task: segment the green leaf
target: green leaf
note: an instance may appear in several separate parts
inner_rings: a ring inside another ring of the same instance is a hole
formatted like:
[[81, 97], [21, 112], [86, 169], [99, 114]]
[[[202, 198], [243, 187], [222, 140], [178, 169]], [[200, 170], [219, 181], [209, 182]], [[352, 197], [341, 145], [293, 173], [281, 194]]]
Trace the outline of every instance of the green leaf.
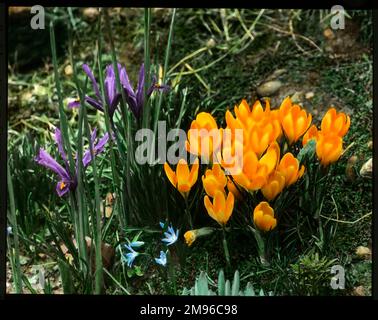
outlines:
[[238, 296], [239, 292], [240, 282], [240, 277], [239, 272], [237, 269], [235, 272], [233, 281], [232, 286], [232, 296]]
[[199, 277], [198, 282], [197, 289], [198, 295], [208, 295], [209, 293], [208, 282], [207, 278], [206, 273], [202, 271]]
[[135, 273], [134, 269], [127, 269], [127, 275], [130, 279]]
[[225, 280], [224, 271], [222, 270], [220, 270], [218, 277], [218, 295], [220, 296], [224, 296], [225, 294]]
[[74, 293], [74, 289], [72, 279], [70, 268], [64, 260], [58, 259], [58, 265], [62, 281], [63, 290], [65, 294], [70, 294]]
[[231, 285], [229, 280], [227, 280], [225, 284], [225, 296], [230, 296], [231, 294]]
[[315, 156], [316, 142], [314, 139], [312, 139], [307, 142], [307, 143], [300, 151], [297, 156], [297, 158], [300, 162], [302, 164]]
[[249, 282], [248, 281], [244, 294], [246, 296], [255, 296], [255, 294], [252, 284]]
[[134, 237], [132, 241], [133, 242], [139, 241], [138, 240], [143, 231], [141, 231], [137, 233]]
[[135, 269], [135, 275], [139, 276], [143, 276], [144, 274], [140, 266], [135, 266], [134, 271]]

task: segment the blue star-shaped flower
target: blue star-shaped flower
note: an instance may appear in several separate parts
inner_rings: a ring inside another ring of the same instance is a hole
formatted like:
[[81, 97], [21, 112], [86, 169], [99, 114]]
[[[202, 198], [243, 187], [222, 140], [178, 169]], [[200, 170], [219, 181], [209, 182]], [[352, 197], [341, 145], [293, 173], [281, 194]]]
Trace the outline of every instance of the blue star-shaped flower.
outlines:
[[165, 252], [161, 251], [160, 252], [160, 256], [159, 258], [155, 258], [156, 263], [162, 265], [162, 266], [166, 266], [167, 261], [167, 257]]
[[179, 232], [178, 228], [176, 232], [174, 230], [172, 226], [173, 225], [169, 226], [168, 227], [168, 232], [164, 232], [165, 238], [162, 239], [162, 242], [165, 242], [167, 246], [174, 244], [178, 239]]

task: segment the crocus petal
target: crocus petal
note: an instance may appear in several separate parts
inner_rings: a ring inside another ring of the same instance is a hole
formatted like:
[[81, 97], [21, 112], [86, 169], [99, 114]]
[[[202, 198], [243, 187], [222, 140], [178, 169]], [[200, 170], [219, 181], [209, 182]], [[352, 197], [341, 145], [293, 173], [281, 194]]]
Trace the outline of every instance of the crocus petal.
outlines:
[[109, 107], [109, 113], [110, 119], [112, 119], [117, 107], [119, 102], [121, 99], [121, 94], [117, 93], [116, 94]]
[[70, 184], [68, 181], [63, 181], [63, 180], [58, 182], [56, 187], [56, 191], [59, 197], [61, 197], [66, 194], [69, 190]]
[[100, 100], [102, 99], [101, 96], [97, 81], [96, 80], [90, 68], [87, 64], [83, 64], [83, 66], [82, 66], [84, 71], [90, 79], [92, 83], [94, 91], [98, 99]]
[[66, 169], [68, 169], [68, 163], [67, 156], [64, 150], [62, 137], [61, 132], [59, 128], [56, 128], [55, 131], [55, 140], [57, 144], [58, 148], [58, 150], [62, 158], [65, 162], [66, 165]]
[[116, 97], [116, 79], [113, 67], [112, 65], [108, 65], [106, 68], [106, 75], [104, 83], [105, 87], [106, 97], [107, 102], [109, 106], [113, 104], [114, 100]]
[[228, 221], [232, 213], [234, 206], [234, 196], [232, 192], [229, 192], [229, 193], [227, 197], [225, 209], [224, 216], [224, 223], [226, 224]]
[[[93, 150], [94, 156], [98, 155], [99, 153], [103, 152], [105, 145], [107, 142], [109, 138], [109, 134], [107, 132], [98, 142], [97, 144], [93, 146]], [[91, 152], [89, 148], [85, 153], [83, 157], [83, 164], [84, 168], [88, 166], [92, 159], [91, 154]], [[93, 137], [95, 139], [95, 135], [93, 136], [95, 129], [93, 133], [92, 131], [91, 141], [92, 140]], [[94, 143], [94, 139], [91, 143], [93, 144]]]
[[194, 185], [197, 180], [198, 176], [199, 165], [199, 161], [197, 157], [193, 164], [190, 171], [189, 178], [189, 183], [191, 187]]
[[166, 163], [168, 162], [164, 163], [164, 170], [168, 178], [172, 185], [176, 188], [177, 184], [177, 178], [175, 173], [170, 167], [168, 163]]
[[80, 107], [80, 101], [76, 99], [74, 100], [73, 100], [67, 104], [67, 106], [69, 109], [76, 108]]
[[142, 64], [140, 68], [138, 82], [136, 93], [136, 99], [138, 107], [143, 108], [144, 98], [144, 89], [145, 77], [145, 73], [144, 64]]
[[130, 82], [126, 69], [126, 68], [122, 67], [124, 68], [119, 69], [120, 71], [120, 81], [122, 85], [125, 90], [127, 95], [130, 96], [135, 97], [135, 94]]
[[56, 160], [51, 157], [51, 155], [41, 148], [40, 148], [38, 154], [35, 159], [36, 162], [41, 165], [52, 170], [53, 171], [57, 174], [58, 174], [61, 179], [65, 181], [69, 181], [70, 179], [69, 175], [65, 169], [59, 164], [58, 164]]
[[107, 133], [104, 134], [104, 135], [98, 142], [95, 146], [96, 154], [102, 153], [107, 142], [108, 142], [109, 138], [109, 134]]
[[100, 111], [104, 112], [103, 105], [102, 106], [102, 102], [100, 99], [101, 103], [98, 101], [88, 96], [86, 96], [85, 99], [86, 102], [93, 107]]

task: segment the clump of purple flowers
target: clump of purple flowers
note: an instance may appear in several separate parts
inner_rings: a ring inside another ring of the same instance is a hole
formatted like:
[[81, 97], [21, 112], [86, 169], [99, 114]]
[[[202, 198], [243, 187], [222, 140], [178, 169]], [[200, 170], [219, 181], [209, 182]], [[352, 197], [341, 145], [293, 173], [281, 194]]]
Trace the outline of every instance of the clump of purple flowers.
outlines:
[[[105, 112], [104, 100], [109, 109], [109, 114], [111, 121], [119, 103], [123, 94], [117, 90], [117, 85], [115, 72], [112, 64], [106, 66], [106, 76], [104, 81], [105, 97], [102, 96], [97, 82], [90, 68], [87, 64], [83, 64], [83, 69], [91, 81], [95, 95], [95, 97], [85, 96], [85, 101], [90, 105], [100, 111]], [[118, 63], [118, 73], [120, 78], [120, 82], [125, 95], [126, 101], [134, 115], [138, 120], [142, 113], [145, 98], [144, 95], [145, 75], [144, 64], [142, 64], [139, 73], [138, 85], [135, 92], [131, 84], [125, 67], [122, 67], [120, 63]], [[149, 98], [154, 90], [159, 90], [167, 91], [169, 87], [165, 85], [160, 85], [158, 84], [155, 76], [153, 76], [151, 85], [146, 92], [146, 97]], [[79, 107], [80, 105], [80, 100], [74, 100], [68, 104], [68, 108]]]
[[[47, 152], [44, 149], [40, 148], [38, 154], [35, 158], [35, 161], [39, 164], [51, 170], [57, 174], [59, 178], [56, 188], [57, 194], [61, 197], [69, 191], [73, 191], [76, 189], [77, 185], [78, 159], [76, 154], [75, 174], [71, 175], [69, 167], [68, 159], [63, 147], [61, 132], [58, 128], [56, 128], [54, 137], [57, 144], [59, 153], [64, 161], [64, 167], [62, 166]], [[108, 132], [100, 139], [95, 143], [97, 136], [96, 128], [91, 133], [90, 143], [93, 149], [94, 156], [104, 151], [105, 144], [106, 144], [109, 138]], [[83, 155], [82, 163], [84, 168], [88, 166], [93, 158], [92, 159], [91, 153], [89, 147]]]

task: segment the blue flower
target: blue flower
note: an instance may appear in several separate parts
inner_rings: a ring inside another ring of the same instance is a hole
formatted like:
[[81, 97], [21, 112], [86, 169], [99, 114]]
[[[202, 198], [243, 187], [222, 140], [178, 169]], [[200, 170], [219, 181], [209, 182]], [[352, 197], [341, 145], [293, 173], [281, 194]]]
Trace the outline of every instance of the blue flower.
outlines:
[[165, 225], [165, 223], [161, 221], [162, 222], [159, 222], [160, 227], [163, 229], [164, 229]]
[[160, 252], [160, 256], [159, 258], [155, 258], [156, 263], [161, 265], [164, 266], [166, 265], [167, 261], [167, 257], [165, 252], [161, 251]]
[[122, 256], [123, 261], [125, 261], [126, 260], [128, 267], [132, 267], [132, 265], [135, 259], [139, 254], [139, 253], [133, 250], [131, 246], [125, 244], [125, 247], [130, 251]]
[[175, 232], [172, 226], [173, 225], [169, 226], [168, 227], [168, 232], [164, 232], [165, 238], [164, 238], [161, 240], [167, 244], [167, 246], [174, 244], [178, 239], [179, 232], [178, 228], [176, 232]]

